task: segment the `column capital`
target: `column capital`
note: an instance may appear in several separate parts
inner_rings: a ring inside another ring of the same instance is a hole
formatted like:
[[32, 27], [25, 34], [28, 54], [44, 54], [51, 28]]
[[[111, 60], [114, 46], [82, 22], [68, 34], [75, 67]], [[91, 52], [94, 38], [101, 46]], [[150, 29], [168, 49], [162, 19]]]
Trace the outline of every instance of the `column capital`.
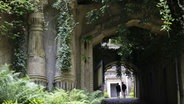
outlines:
[[31, 28], [34, 27], [42, 28], [43, 31], [44, 23], [44, 14], [41, 12], [35, 12], [31, 14], [30, 14], [28, 22], [30, 24]]

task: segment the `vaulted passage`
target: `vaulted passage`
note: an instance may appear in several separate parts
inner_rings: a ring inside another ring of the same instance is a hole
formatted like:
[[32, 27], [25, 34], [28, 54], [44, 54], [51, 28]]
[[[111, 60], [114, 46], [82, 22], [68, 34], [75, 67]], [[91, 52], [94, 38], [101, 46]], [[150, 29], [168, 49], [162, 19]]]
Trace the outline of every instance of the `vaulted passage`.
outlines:
[[[178, 68], [178, 61], [176, 58], [168, 57], [166, 53], [164, 53], [163, 47], [165, 47], [165, 44], [156, 43], [159, 41], [168, 41], [161, 37], [156, 37], [155, 38], [154, 33], [150, 33], [147, 30], [135, 27], [129, 27], [130, 34], [128, 35], [128, 39], [133, 43], [137, 45], [137, 49], [133, 50], [131, 54], [134, 59], [133, 61], [129, 61], [129, 60], [122, 62], [121, 61], [120, 57], [118, 54], [118, 46], [112, 44], [108, 41], [112, 41], [114, 37], [119, 37], [116, 35], [111, 35], [107, 37], [103, 38], [101, 42], [93, 47], [93, 74], [94, 74], [93, 78], [94, 78], [93, 82], [94, 90], [101, 90], [108, 93], [110, 98], [112, 99], [107, 99], [104, 101], [108, 104], [111, 104], [107, 102], [109, 102], [117, 104], [133, 104], [135, 103], [131, 103], [136, 99], [120, 99], [115, 95], [112, 94], [114, 93], [110, 93], [101, 85], [105, 85], [105, 88], [107, 88], [108, 84], [106, 84], [106, 80], [102, 77], [105, 76], [105, 72], [107, 71], [107, 67], [118, 66], [118, 62], [120, 62], [120, 65], [124, 65], [127, 69], [127, 70], [126, 74], [132, 72], [132, 76], [134, 76], [134, 98], [138, 98], [143, 100], [149, 104], [175, 104], [176, 101], [177, 103], [177, 93], [178, 95], [177, 88], [177, 83], [179, 78], [178, 73], [179, 69]], [[115, 80], [113, 81], [112, 80], [112, 85], [110, 84], [109, 88], [113, 88], [113, 82], [115, 88], [117, 81]], [[137, 36], [136, 39], [132, 38], [133, 36]], [[134, 104], [136, 104], [143, 103], [138, 101], [139, 102]], [[147, 35], [148, 32], [151, 36]], [[118, 74], [117, 72], [116, 70], [116, 74]]]
[[[87, 90], [90, 92], [101, 90], [106, 98], [102, 104], [184, 104], [184, 56], [183, 52], [184, 46], [184, 15], [183, 17], [184, 6], [180, 0], [62, 0], [58, 0], [58, 3], [53, 0], [33, 0], [38, 6], [35, 11], [28, 13], [26, 8], [24, 11], [26, 16], [22, 16], [22, 12], [18, 13], [15, 10], [13, 15], [9, 7], [6, 14], [2, 8], [7, 6], [1, 6], [2, 2], [9, 3], [8, 0], [1, 0], [0, 3], [0, 23], [0, 64], [8, 63], [16, 66], [16, 71], [21, 71], [25, 74], [28, 74], [31, 80], [36, 83], [44, 86], [49, 90], [56, 88], [61, 88], [66, 90], [70, 90], [75, 88], [80, 89]], [[121, 91], [120, 96], [116, 91], [116, 86], [118, 83], [121, 87], [123, 81], [127, 86], [126, 92], [125, 96]], [[14, 25], [14, 15], [18, 19]], [[12, 2], [9, 6], [15, 7]], [[20, 16], [23, 21], [19, 22]], [[161, 31], [161, 29], [168, 29], [165, 31]], [[19, 8], [14, 9], [20, 10], [23, 6]], [[11, 33], [9, 37], [5, 35]], [[16, 42], [12, 41], [16, 37]], [[19, 24], [14, 27], [17, 23]], [[30, 0], [22, 0], [26, 1]]]

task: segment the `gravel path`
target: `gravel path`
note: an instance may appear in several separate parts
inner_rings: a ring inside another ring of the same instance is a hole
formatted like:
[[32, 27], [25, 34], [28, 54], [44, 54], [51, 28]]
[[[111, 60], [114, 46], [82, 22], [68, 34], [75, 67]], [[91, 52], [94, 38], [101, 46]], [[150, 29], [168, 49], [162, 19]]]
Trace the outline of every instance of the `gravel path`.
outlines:
[[134, 98], [125, 98], [127, 99], [121, 98], [107, 98], [109, 99], [104, 99], [101, 104], [147, 104], [145, 103], [141, 100]]

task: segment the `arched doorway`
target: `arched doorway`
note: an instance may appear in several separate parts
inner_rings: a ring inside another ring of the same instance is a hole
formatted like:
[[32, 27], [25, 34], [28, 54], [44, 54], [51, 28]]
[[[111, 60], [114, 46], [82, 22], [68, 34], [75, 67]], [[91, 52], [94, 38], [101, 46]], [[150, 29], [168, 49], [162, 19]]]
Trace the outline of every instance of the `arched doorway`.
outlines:
[[[112, 65], [114, 66], [110, 67], [109, 66], [106, 70], [105, 74], [104, 75], [104, 92], [108, 92], [106, 93], [110, 96], [108, 97], [117, 97], [116, 87], [117, 83], [122, 87], [122, 83], [124, 83], [126, 86], [127, 87], [125, 91], [125, 98], [130, 98], [135, 97], [134, 94], [134, 79], [133, 74], [132, 72], [130, 76], [129, 74], [129, 76], [125, 74], [126, 70], [127, 69], [123, 66], [121, 66], [121, 71], [122, 75], [121, 76], [117, 76], [117, 66]], [[124, 97], [124, 93], [123, 92], [121, 88], [120, 97]]]
[[[158, 59], [157, 59], [153, 55], [158, 56], [158, 52], [156, 50], [160, 51], [161, 48], [159, 48], [162, 44], [153, 44], [153, 46], [160, 46], [157, 48], [153, 47], [152, 48], [148, 47], [148, 48], [153, 49], [155, 49], [154, 53], [151, 52], [146, 55], [143, 52], [142, 56], [146, 56], [147, 59], [141, 64], [135, 66], [137, 66], [139, 70], [134, 70], [135, 78], [136, 82], [135, 87], [135, 91], [136, 91], [135, 95], [140, 98], [145, 99], [148, 101], [163, 102], [172, 101], [170, 102], [175, 102], [176, 97], [174, 96], [176, 95], [175, 90], [171, 91], [167, 91], [171, 88], [175, 88], [176, 87], [174, 83], [175, 81], [175, 74], [173, 66], [175, 65], [173, 63], [166, 66], [158, 62], [160, 58], [159, 56]], [[88, 43], [84, 41], [81, 44], [81, 54], [82, 58], [81, 65], [81, 87], [85, 89], [87, 89], [91, 91], [98, 89], [99, 85], [101, 85], [97, 82], [104, 82], [104, 79], [100, 81], [98, 81], [99, 77], [98, 79], [97, 73], [99, 68], [105, 69], [105, 64], [103, 63], [111, 63], [107, 61], [113, 61], [117, 60], [116, 54], [112, 54], [117, 52], [115, 51], [117, 50], [110, 50], [109, 54], [104, 57], [108, 57], [102, 61], [100, 56], [102, 55], [106, 55], [106, 51], [103, 50], [99, 51], [94, 51], [98, 49], [95, 48], [97, 48], [101, 49], [101, 44], [108, 39], [116, 34], [116, 27], [109, 28], [105, 29], [99, 26], [103, 26], [103, 24], [101, 24], [94, 30], [90, 32], [85, 37], [88, 39], [92, 40]], [[140, 31], [136, 32], [133, 32], [135, 33], [131, 35], [136, 35], [142, 38], [141, 34], [146, 30], [150, 32], [150, 30], [146, 28], [139, 26], [132, 26], [128, 27], [130, 31], [136, 29]], [[103, 69], [101, 73], [99, 76], [100, 77], [104, 76], [105, 71]], [[147, 40], [145, 39], [140, 38], [142, 43], [147, 43], [143, 41], [141, 40]], [[172, 81], [168, 81], [170, 76], [172, 76]], [[135, 57], [138, 59], [142, 59], [141, 55], [140, 57]], [[159, 37], [155, 39], [162, 39], [162, 37]], [[168, 99], [172, 97], [174, 98], [174, 100], [170, 99]], [[147, 61], [148, 59], [154, 62]], [[143, 34], [148, 36], [150, 35], [148, 34]], [[139, 54], [140, 53], [136, 53], [135, 56]], [[141, 66], [145, 66], [143, 68], [139, 67]], [[97, 66], [101, 63], [100, 67]], [[88, 38], [88, 36], [93, 38]], [[151, 59], [155, 59], [157, 60], [152, 60]], [[170, 96], [165, 96], [165, 95], [169, 95]], [[158, 96], [159, 93], [159, 98]]]
[[[118, 62], [120, 61], [120, 57], [118, 54], [118, 46], [109, 43], [109, 42], [105, 44], [109, 44], [106, 46], [104, 46], [105, 42], [109, 41], [111, 37], [106, 37], [102, 42], [98, 44], [93, 47], [93, 86], [94, 90], [101, 90], [109, 96], [107, 97], [117, 97], [116, 86], [118, 82], [121, 86], [123, 81], [127, 87], [126, 93], [126, 97], [134, 97], [134, 95], [129, 96], [131, 95], [130, 94], [132, 87], [134, 88], [134, 83], [133, 70], [132, 68], [128, 68], [130, 69], [124, 67], [125, 63], [127, 64], [126, 62]], [[117, 76], [118, 68], [119, 66], [120, 68], [120, 70], [121, 76]], [[123, 97], [123, 94], [121, 90], [120, 98], [121, 97]], [[132, 93], [134, 94], [134, 90]], [[119, 64], [120, 63], [120, 67]]]

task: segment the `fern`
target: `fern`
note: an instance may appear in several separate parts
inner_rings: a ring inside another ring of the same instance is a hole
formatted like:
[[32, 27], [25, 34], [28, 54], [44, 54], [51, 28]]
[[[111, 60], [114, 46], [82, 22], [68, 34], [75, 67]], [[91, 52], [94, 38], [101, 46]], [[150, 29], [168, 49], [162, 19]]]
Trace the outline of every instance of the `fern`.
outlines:
[[101, 91], [97, 91], [90, 93], [84, 90], [74, 89], [70, 91], [65, 91], [61, 89], [57, 89], [45, 95], [45, 99], [44, 102], [45, 100], [44, 104], [101, 104], [102, 98], [103, 100], [103, 95]]
[[56, 89], [55, 91], [51, 92], [50, 92], [45, 95], [44, 104], [63, 104], [64, 100], [65, 102], [68, 95], [67, 92], [61, 89]]
[[89, 103], [87, 104], [101, 104], [101, 101], [104, 99], [103, 94], [101, 91], [98, 90], [89, 94]]
[[19, 74], [9, 70], [8, 65], [4, 65], [4, 66], [0, 68], [0, 103], [3, 104], [20, 104], [18, 103], [25, 104], [100, 104], [103, 98], [103, 93], [100, 91], [91, 92], [91, 93], [84, 90], [74, 89], [70, 91], [66, 91], [62, 89], [56, 89], [51, 92], [44, 91], [42, 86], [39, 86], [30, 81], [28, 77], [22, 78], [20, 79], [18, 78]]
[[14, 73], [14, 72], [9, 70], [8, 65], [4, 65], [4, 66], [0, 68], [0, 82], [1, 86], [0, 87], [0, 103], [4, 102], [5, 104], [11, 102], [15, 102], [23, 104], [28, 103], [35, 101], [40, 101], [35, 99], [42, 98], [44, 92], [43, 91], [41, 87], [31, 82], [30, 82], [28, 77], [26, 78], [19, 79], [18, 77], [19, 73]]
[[87, 94], [84, 90], [74, 89], [70, 92], [69, 93], [69, 97], [71, 101], [80, 101], [82, 103], [86, 104], [88, 102], [88, 98]]

